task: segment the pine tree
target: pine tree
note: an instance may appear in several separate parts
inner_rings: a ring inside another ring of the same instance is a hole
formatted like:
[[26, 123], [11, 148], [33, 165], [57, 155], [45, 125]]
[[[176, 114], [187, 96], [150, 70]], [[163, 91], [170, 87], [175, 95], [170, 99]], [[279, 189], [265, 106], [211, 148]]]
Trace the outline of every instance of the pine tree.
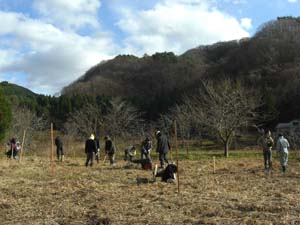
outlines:
[[11, 122], [12, 118], [11, 106], [7, 99], [4, 95], [2, 89], [0, 89], [0, 140], [1, 140], [5, 137], [5, 133], [9, 127]]

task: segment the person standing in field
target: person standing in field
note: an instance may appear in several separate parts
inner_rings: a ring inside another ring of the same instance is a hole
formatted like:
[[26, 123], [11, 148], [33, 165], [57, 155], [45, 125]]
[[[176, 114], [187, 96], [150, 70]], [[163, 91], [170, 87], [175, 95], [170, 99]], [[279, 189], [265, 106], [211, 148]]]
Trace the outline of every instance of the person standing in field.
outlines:
[[152, 143], [149, 137], [145, 137], [147, 138], [142, 142], [141, 149], [141, 159], [147, 159], [151, 161], [151, 157], [150, 155], [152, 148]]
[[87, 168], [89, 163], [90, 163], [90, 166], [93, 166], [93, 162], [94, 154], [96, 154], [97, 150], [96, 141], [95, 143], [94, 137], [95, 139], [94, 134], [91, 134], [89, 138], [86, 140], [85, 147], [85, 152], [87, 156], [86, 162], [85, 165]]
[[289, 143], [286, 138], [284, 138], [283, 134], [280, 133], [278, 136], [277, 145], [276, 143], [276, 148], [279, 153], [280, 163], [282, 167], [282, 170], [285, 174], [287, 168], [288, 160], [288, 150], [290, 147]]
[[108, 156], [110, 161], [110, 165], [113, 166], [115, 162], [115, 147], [110, 137], [109, 136], [105, 136], [104, 141], [105, 139], [105, 152]]
[[167, 157], [167, 155], [169, 151], [171, 148], [171, 146], [168, 139], [167, 139], [166, 135], [164, 135], [159, 131], [156, 132], [157, 143], [157, 147], [156, 152], [160, 153], [159, 154], [159, 159], [161, 167], [162, 168], [164, 168], [165, 163], [169, 164]]
[[17, 150], [16, 147], [17, 147], [16, 142], [16, 137], [15, 139], [14, 137], [10, 139], [8, 144], [10, 149], [6, 152], [7, 158], [11, 158], [11, 157], [15, 158]]
[[57, 160], [59, 161], [63, 161], [64, 159], [63, 143], [60, 137], [58, 135], [55, 139], [56, 150], [57, 156]]
[[272, 169], [272, 148], [274, 144], [274, 141], [271, 135], [271, 134], [270, 130], [266, 130], [266, 132], [259, 138], [258, 143], [262, 148], [263, 152], [264, 162], [265, 170], [269, 170]]

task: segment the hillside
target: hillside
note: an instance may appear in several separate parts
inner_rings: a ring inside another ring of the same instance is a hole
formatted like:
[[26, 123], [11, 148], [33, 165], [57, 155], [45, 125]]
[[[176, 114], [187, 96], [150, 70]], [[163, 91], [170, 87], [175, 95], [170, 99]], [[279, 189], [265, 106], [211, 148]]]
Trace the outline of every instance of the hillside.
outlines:
[[0, 87], [2, 88], [3, 92], [6, 96], [13, 96], [13, 95], [17, 96], [21, 96], [26, 97], [33, 98], [37, 96], [37, 94], [36, 94], [30, 90], [21, 86], [15, 84], [9, 83], [6, 81], [2, 81], [4, 82], [0, 82]]
[[128, 98], [142, 110], [147, 112], [153, 119], [157, 114], [165, 112], [176, 103], [180, 103], [180, 97], [198, 88], [201, 80], [211, 79], [218, 80], [223, 77], [228, 77], [241, 80], [247, 85], [260, 91], [265, 100], [264, 110], [277, 116], [277, 120], [289, 120], [298, 116], [300, 111], [297, 100], [299, 96], [297, 91], [300, 87], [300, 25], [299, 18], [283, 17], [262, 25], [253, 37], [227, 42], [222, 42], [207, 46], [202, 46], [189, 50], [178, 57], [171, 52], [158, 53], [140, 58], [129, 55], [123, 55], [95, 66], [88, 71], [78, 80], [63, 89], [63, 94], [83, 93], [95, 96], [99, 95], [118, 96]]
[[167, 111], [187, 88], [195, 85], [203, 73], [205, 67], [205, 63], [201, 63], [199, 60], [195, 61], [192, 57], [186, 57], [184, 56], [178, 57], [171, 53], [157, 53], [151, 56], [146, 56], [139, 58], [129, 55], [125, 55], [119, 56], [102, 64], [100, 64], [92, 68], [83, 76], [80, 79], [69, 86], [64, 88], [63, 93], [69, 95], [76, 93], [90, 94], [95, 96], [100, 95], [104, 95], [116, 97], [120, 96], [131, 99], [143, 111], [148, 112], [148, 115], [153, 118], [159, 113]]

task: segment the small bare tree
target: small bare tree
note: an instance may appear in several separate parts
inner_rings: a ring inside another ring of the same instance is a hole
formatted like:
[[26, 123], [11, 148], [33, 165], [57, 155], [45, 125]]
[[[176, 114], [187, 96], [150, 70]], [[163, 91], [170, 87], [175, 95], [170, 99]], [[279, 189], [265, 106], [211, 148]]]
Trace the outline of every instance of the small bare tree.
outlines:
[[92, 133], [98, 134], [100, 132], [100, 128], [102, 124], [103, 120], [102, 116], [101, 111], [98, 106], [93, 105], [91, 104], [87, 104], [87, 105], [71, 114], [68, 120], [65, 125], [65, 129], [67, 134], [74, 136], [83, 137], [81, 138], [87, 137]]
[[261, 105], [261, 101], [259, 96], [249, 89], [247, 89], [239, 82], [235, 82], [227, 79], [217, 84], [213, 84], [209, 82], [203, 83], [203, 88], [198, 95], [191, 99], [189, 106], [194, 117], [201, 124], [207, 129], [210, 134], [218, 138], [222, 143], [224, 147], [224, 155], [228, 158], [229, 152], [229, 145], [234, 135], [242, 129], [252, 125], [252, 124], [258, 116], [257, 110]]
[[195, 120], [193, 116], [190, 111], [189, 107], [187, 106], [190, 104], [186, 103], [188, 104], [178, 105], [177, 105], [173, 108], [172, 113], [174, 118], [176, 119], [181, 138], [182, 138], [183, 146], [185, 145], [187, 153], [188, 155], [189, 151], [189, 142], [191, 135], [191, 131], [194, 126], [195, 128]]
[[35, 147], [33, 141], [35, 132], [45, 130], [46, 128], [47, 120], [42, 117], [37, 117], [36, 114], [27, 108], [25, 107], [17, 106], [13, 108], [13, 118], [11, 128], [16, 137], [20, 140], [21, 140], [24, 130], [26, 130], [26, 139], [25, 146], [28, 147]]
[[136, 133], [135, 129], [139, 129], [138, 127], [139, 125], [142, 121], [140, 117], [140, 113], [135, 107], [119, 98], [115, 98], [111, 103], [111, 107], [108, 113], [105, 117], [105, 125], [107, 130], [114, 138], [118, 137], [122, 137], [123, 138], [133, 133]]
[[173, 128], [173, 119], [171, 114], [161, 114], [157, 122], [156, 123], [156, 127], [159, 129], [165, 134], [170, 137], [172, 136]]

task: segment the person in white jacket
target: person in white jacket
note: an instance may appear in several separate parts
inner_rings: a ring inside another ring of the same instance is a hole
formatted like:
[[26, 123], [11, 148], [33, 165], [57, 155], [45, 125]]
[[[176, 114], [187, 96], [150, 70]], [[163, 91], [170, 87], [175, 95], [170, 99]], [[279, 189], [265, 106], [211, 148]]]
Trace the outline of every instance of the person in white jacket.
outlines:
[[278, 136], [277, 145], [276, 143], [276, 148], [279, 153], [280, 163], [282, 167], [282, 171], [285, 172], [286, 172], [287, 165], [288, 161], [288, 150], [290, 147], [289, 143], [286, 138], [285, 139], [281, 133]]

